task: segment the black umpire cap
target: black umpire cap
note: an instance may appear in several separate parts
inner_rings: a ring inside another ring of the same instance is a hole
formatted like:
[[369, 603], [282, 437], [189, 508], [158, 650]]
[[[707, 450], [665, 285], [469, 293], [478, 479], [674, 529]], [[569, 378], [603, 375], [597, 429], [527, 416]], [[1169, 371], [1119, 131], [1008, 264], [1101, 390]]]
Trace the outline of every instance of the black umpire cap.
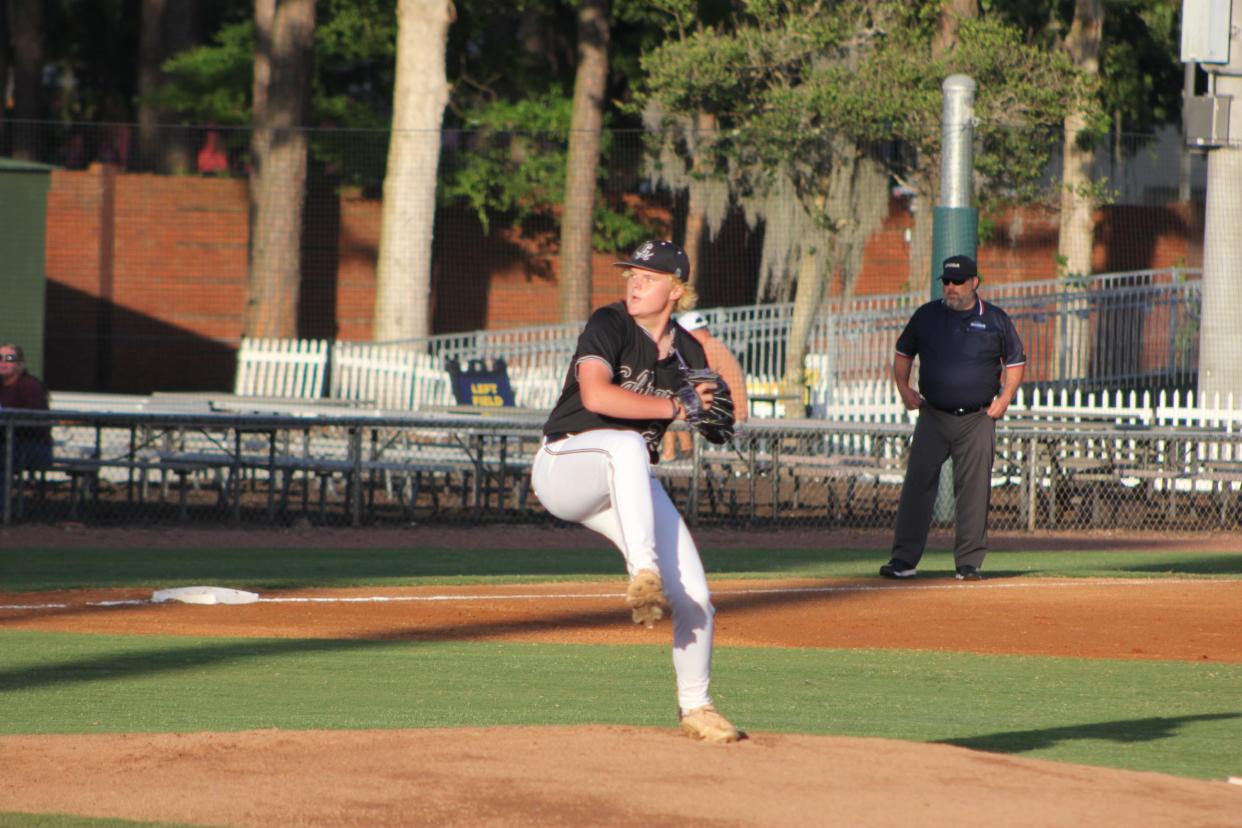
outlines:
[[638, 246], [627, 260], [613, 263], [617, 267], [634, 267], [672, 275], [684, 282], [688, 281], [690, 272], [690, 262], [688, 256], [681, 247], [670, 241], [662, 240], [649, 240]]
[[944, 260], [942, 268], [941, 280], [961, 284], [978, 275], [976, 262], [973, 258], [963, 255], [955, 255]]

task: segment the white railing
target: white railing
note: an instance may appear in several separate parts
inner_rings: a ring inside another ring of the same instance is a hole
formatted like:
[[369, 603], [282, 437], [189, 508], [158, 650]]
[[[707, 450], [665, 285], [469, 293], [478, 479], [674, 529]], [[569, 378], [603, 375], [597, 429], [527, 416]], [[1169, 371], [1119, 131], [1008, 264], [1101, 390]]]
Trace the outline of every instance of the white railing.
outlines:
[[[331, 399], [372, 402], [381, 407], [416, 410], [443, 404], [452, 394], [445, 362], [505, 359], [518, 406], [550, 408], [558, 393], [577, 341], [578, 325], [556, 325], [531, 328], [451, 334], [410, 341], [368, 344], [315, 341], [243, 340], [239, 353], [235, 394], [314, 399], [326, 392]], [[1067, 353], [1086, 353], [1079, 368], [1090, 366], [1092, 383], [1124, 386], [1153, 385], [1153, 379], [1176, 385], [1194, 374], [1199, 282], [1190, 279], [1197, 271], [1173, 269], [1095, 275], [1080, 285], [1048, 280], [986, 287], [985, 296], [1008, 310], [1022, 336], [1029, 356], [1028, 382], [1053, 379], [1051, 363]], [[812, 328], [806, 360], [807, 390], [812, 414], [849, 407], [859, 383], [889, 384], [893, 345], [912, 309], [927, 298], [925, 292], [828, 300]], [[793, 304], [705, 309], [712, 332], [739, 357], [752, 397], [777, 397], [783, 373]], [[1077, 376], [1058, 367], [1054, 376]]]

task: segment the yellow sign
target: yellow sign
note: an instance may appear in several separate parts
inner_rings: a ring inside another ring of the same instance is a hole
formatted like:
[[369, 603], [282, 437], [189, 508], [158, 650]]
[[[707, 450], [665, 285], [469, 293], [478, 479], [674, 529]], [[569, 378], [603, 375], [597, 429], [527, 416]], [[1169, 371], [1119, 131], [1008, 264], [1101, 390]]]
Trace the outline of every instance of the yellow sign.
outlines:
[[504, 406], [504, 400], [499, 391], [498, 382], [472, 382], [470, 386], [471, 404], [476, 406], [499, 407]]

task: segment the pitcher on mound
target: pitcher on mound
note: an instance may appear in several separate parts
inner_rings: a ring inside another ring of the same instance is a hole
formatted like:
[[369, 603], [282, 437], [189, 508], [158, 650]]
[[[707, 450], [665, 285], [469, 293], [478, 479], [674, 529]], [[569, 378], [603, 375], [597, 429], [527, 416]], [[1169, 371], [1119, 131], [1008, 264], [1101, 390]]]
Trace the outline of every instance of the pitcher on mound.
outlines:
[[[592, 314], [581, 333], [561, 394], [543, 429], [544, 437], [532, 467], [532, 487], [545, 509], [562, 520], [579, 523], [607, 537], [621, 551], [630, 578], [625, 599], [635, 623], [651, 627], [671, 611], [673, 650], [681, 728], [690, 736], [712, 742], [738, 741], [740, 732], [715, 710], [709, 693], [714, 612], [700, 555], [683, 519], [651, 469], [658, 462], [662, 436], [674, 419], [685, 419], [686, 411], [676, 392], [687, 369], [707, 368], [705, 353], [697, 341], [670, 319], [673, 313], [690, 309], [697, 299], [689, 281], [690, 263], [685, 251], [670, 241], [648, 241], [639, 246], [627, 261], [615, 263], [625, 269], [626, 300], [601, 307]], [[693, 386], [704, 408], [732, 410], [727, 386], [709, 382]]]

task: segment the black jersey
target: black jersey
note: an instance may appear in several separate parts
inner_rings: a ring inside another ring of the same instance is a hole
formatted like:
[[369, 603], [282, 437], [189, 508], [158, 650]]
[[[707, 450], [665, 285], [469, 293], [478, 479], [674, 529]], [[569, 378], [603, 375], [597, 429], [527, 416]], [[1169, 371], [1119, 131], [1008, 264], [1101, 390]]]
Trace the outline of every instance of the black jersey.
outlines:
[[[657, 462], [662, 438], [672, 419], [634, 420], [604, 416], [587, 410], [582, 403], [576, 368], [585, 360], [599, 359], [612, 369], [612, 383], [638, 393], [670, 398], [682, 382], [678, 354], [689, 368], [704, 368], [707, 364], [704, 352], [698, 341], [676, 324], [670, 321], [674, 334], [672, 351], [664, 360], [659, 359], [657, 342], [627, 314], [623, 301], [598, 308], [592, 315], [581, 333], [559, 398], [543, 428], [544, 435], [574, 433], [602, 429], [627, 429], [642, 433], [652, 462]], [[715, 394], [727, 397], [728, 389], [722, 387]]]

